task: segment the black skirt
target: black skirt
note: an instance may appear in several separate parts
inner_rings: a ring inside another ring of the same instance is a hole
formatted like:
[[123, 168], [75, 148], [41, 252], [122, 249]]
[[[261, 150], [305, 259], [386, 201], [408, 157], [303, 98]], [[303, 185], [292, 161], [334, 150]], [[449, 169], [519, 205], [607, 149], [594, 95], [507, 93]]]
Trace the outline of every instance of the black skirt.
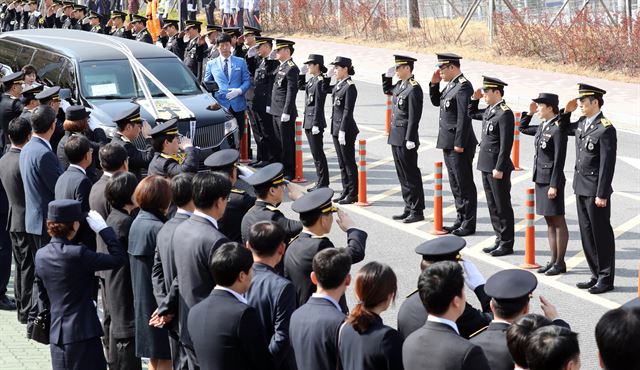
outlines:
[[548, 196], [549, 184], [535, 184], [535, 192], [536, 214], [544, 216], [556, 216], [565, 214], [564, 187], [565, 183], [563, 181], [557, 189], [557, 195], [555, 199], [549, 199]]

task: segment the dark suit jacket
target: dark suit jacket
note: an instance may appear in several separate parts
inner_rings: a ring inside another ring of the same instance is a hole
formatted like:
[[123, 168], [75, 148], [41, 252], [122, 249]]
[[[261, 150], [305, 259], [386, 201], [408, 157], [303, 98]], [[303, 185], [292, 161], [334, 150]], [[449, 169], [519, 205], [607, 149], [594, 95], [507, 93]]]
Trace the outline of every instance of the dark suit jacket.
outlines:
[[242, 240], [244, 242], [248, 241], [249, 231], [252, 225], [261, 221], [272, 221], [280, 225], [285, 230], [286, 236], [286, 242], [297, 235], [302, 231], [302, 225], [300, 221], [288, 219], [278, 208], [262, 200], [256, 200], [254, 205], [244, 216], [242, 220], [241, 227]]
[[148, 175], [158, 175], [170, 178], [184, 172], [196, 173], [198, 171], [199, 159], [199, 149], [194, 147], [190, 147], [185, 150], [186, 155], [184, 160], [181, 164], [173, 158], [167, 156], [162, 153], [155, 153], [148, 167]]
[[112, 228], [106, 228], [100, 232], [101, 237], [107, 243], [109, 254], [97, 253], [82, 245], [72, 245], [68, 240], [57, 238], [52, 238], [51, 242], [37, 251], [35, 259], [37, 281], [39, 289], [40, 298], [46, 306], [50, 307], [51, 317], [50, 342], [54, 344], [66, 344], [102, 336], [103, 333], [93, 300], [95, 279], [93, 278], [95, 271], [113, 269], [122, 266], [126, 260], [126, 256]]
[[219, 229], [226, 237], [235, 242], [242, 243], [242, 220], [247, 213], [255, 204], [256, 198], [241, 190], [233, 188], [231, 191], [223, 217], [218, 221], [219, 225]]
[[477, 169], [483, 172], [491, 172], [495, 169], [505, 172], [512, 171], [514, 167], [511, 160], [511, 151], [513, 143], [514, 121], [514, 114], [504, 101], [499, 103], [491, 109], [489, 107], [481, 109], [478, 108], [479, 100], [470, 100], [468, 113], [471, 118], [477, 120], [482, 120], [482, 133], [478, 160]]
[[128, 156], [128, 166], [129, 172], [132, 172], [140, 180], [142, 177], [142, 171], [147, 169], [154, 155], [154, 151], [149, 142], [144, 150], [140, 150], [130, 141], [118, 133], [115, 133], [113, 137], [112, 141], [123, 146], [127, 152]]
[[335, 370], [337, 366], [338, 351], [337, 346], [337, 337], [339, 329], [346, 316], [329, 301], [323, 298], [314, 297], [293, 313], [290, 326], [290, 340], [295, 354], [298, 370]]
[[[9, 205], [7, 225], [7, 230], [11, 232], [25, 232], [25, 197], [24, 188], [20, 172], [19, 163], [19, 159], [21, 150], [17, 148], [12, 148], [0, 158], [0, 180], [6, 193]], [[5, 225], [0, 225], [1, 228]]]
[[26, 208], [25, 217], [25, 228], [27, 233], [38, 235], [43, 235], [46, 216], [48, 211], [48, 203], [55, 199], [55, 187], [57, 179], [63, 172], [55, 154], [47, 145], [43, 139], [33, 136], [29, 142], [24, 146], [20, 154], [19, 167], [24, 186], [25, 194], [25, 204]]
[[92, 185], [91, 180], [80, 169], [70, 166], [58, 179], [55, 186], [55, 199], [59, 200], [62, 199], [74, 199], [79, 201], [83, 212], [87, 212], [90, 210], [89, 197]]
[[92, 162], [86, 170], [87, 175], [93, 184], [100, 178], [102, 172], [99, 167], [99, 149], [105, 144], [109, 142], [104, 131], [98, 127], [95, 130], [84, 133], [73, 133], [66, 131], [58, 143], [56, 150], [57, 156], [63, 169], [67, 169], [69, 166], [69, 162], [64, 151], [64, 147], [71, 136], [84, 136], [90, 141], [90, 145], [93, 150]]
[[475, 151], [475, 147], [478, 143], [471, 125], [471, 119], [467, 114], [469, 102], [474, 90], [471, 84], [462, 74], [448, 84], [448, 87], [441, 91], [440, 84], [430, 84], [430, 97], [431, 101], [434, 106], [439, 106], [439, 129], [436, 148], [450, 150], [456, 146]]
[[[317, 253], [325, 249], [334, 247], [333, 243], [326, 237], [319, 237], [303, 232], [296, 239], [292, 241], [287, 249], [284, 260], [285, 276], [292, 281], [296, 289], [298, 306], [302, 306], [316, 290], [316, 286], [311, 282], [310, 275], [312, 271], [312, 260]], [[347, 245], [345, 250], [351, 255], [352, 263], [357, 263], [364, 260], [367, 235], [364, 231], [353, 228], [347, 232]]]
[[[111, 212], [111, 207], [105, 196], [105, 189], [107, 184], [111, 177], [103, 174], [97, 182], [92, 187], [89, 196], [89, 203], [90, 209], [98, 212], [106, 220]], [[103, 253], [107, 252], [106, 245], [99, 235], [96, 233], [96, 251]], [[103, 278], [107, 277], [105, 272], [98, 272], [97, 275]]]
[[278, 274], [272, 267], [256, 262], [253, 266], [253, 277], [251, 286], [246, 296], [249, 305], [256, 309], [262, 323], [266, 337], [269, 342], [269, 351], [274, 358], [276, 368], [292, 370], [296, 368], [294, 353], [290, 345], [289, 334], [289, 327], [291, 316], [297, 307], [295, 289], [291, 282]]
[[560, 114], [552, 119], [543, 130], [543, 125], [529, 125], [532, 117], [525, 112], [522, 115], [519, 131], [524, 134], [534, 136], [534, 142], [535, 152], [533, 164], [533, 181], [538, 184], [548, 184], [553, 187], [557, 188], [565, 184], [564, 168], [567, 148], [567, 137], [566, 133], [560, 126]]
[[450, 327], [445, 324], [427, 321], [424, 326], [410, 335], [404, 342], [402, 356], [405, 370], [423, 370], [428, 363], [429, 368], [441, 370], [490, 370], [488, 362], [481, 348], [461, 337]]
[[252, 307], [241, 302], [229, 292], [221, 290], [213, 290], [207, 298], [192, 307], [188, 320], [188, 326], [200, 368], [208, 370], [223, 370], [227, 369], [242, 370], [265, 370], [274, 369], [272, 358], [267, 349], [267, 344], [257, 311]]
[[213, 224], [205, 218], [194, 214], [187, 220], [177, 226], [172, 238], [172, 242], [177, 275], [172, 284], [178, 284], [179, 296], [180, 337], [182, 342], [188, 345], [191, 344], [187, 327], [187, 319], [190, 309], [199, 302], [208, 297], [215, 285], [215, 282], [209, 271], [209, 262], [213, 254], [218, 247], [229, 240], [215, 228]]
[[356, 370], [403, 370], [402, 357], [402, 347], [403, 339], [400, 333], [396, 330], [383, 324], [382, 319], [376, 315], [375, 320], [369, 328], [364, 333], [360, 334], [349, 324], [344, 326], [340, 334], [339, 346], [340, 358], [343, 369]]
[[359, 131], [354, 118], [354, 111], [357, 98], [357, 89], [355, 84], [350, 77], [334, 86], [332, 92], [332, 116], [331, 120], [332, 124], [331, 129], [331, 134], [334, 136], [338, 136], [340, 131], [344, 131], [347, 138], [355, 138]]

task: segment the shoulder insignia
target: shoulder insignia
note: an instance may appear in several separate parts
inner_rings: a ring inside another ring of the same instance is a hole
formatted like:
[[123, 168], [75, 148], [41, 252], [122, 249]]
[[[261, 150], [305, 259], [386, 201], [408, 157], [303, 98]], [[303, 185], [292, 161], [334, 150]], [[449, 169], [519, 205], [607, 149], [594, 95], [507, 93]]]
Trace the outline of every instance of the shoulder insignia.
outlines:
[[500, 106], [500, 107], [503, 111], [507, 111], [511, 109], [504, 103], [503, 102]]
[[604, 127], [607, 127], [612, 126], [612, 122], [608, 119], [603, 117], [600, 120], [600, 121]]
[[419, 290], [417, 287], [415, 290], [408, 294], [405, 298], [408, 298], [419, 291]]
[[233, 188], [232, 190], [231, 188], [231, 192], [239, 194], [243, 194], [246, 192], [243, 190], [237, 189]]
[[484, 327], [473, 333], [468, 337], [471, 338], [472, 338], [477, 335], [485, 331], [488, 327], [488, 325]]
[[268, 204], [264, 207], [267, 209], [273, 212], [279, 212], [279, 209], [278, 208]]
[[460, 78], [459, 76], [458, 82], [461, 83], [467, 82], [467, 79], [465, 77], [461, 76]]
[[347, 81], [348, 86], [349, 85], [353, 85], [355, 83], [350, 79], [348, 80]]
[[297, 239], [300, 235], [301, 234], [297, 234], [297, 235], [290, 239], [289, 241], [289, 245], [291, 245], [291, 243]]
[[289, 59], [288, 64], [290, 67], [294, 67], [295, 65], [296, 64], [292, 61], [290, 60]]
[[419, 84], [415, 79], [411, 78], [409, 81], [412, 86], [418, 86]]
[[39, 21], [40, 24], [44, 24], [45, 20], [44, 18], [40, 18]]

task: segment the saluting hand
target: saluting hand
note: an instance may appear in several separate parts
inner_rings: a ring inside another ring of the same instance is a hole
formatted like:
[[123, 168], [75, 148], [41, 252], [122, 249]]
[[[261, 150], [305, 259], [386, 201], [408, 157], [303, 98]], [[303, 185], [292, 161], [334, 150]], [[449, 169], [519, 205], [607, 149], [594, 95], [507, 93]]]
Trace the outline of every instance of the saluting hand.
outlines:
[[475, 90], [473, 95], [472, 96], [472, 100], [479, 100], [483, 95], [482, 88], [481, 90], [480, 88]]
[[437, 69], [433, 72], [431, 80], [431, 84], [438, 84], [440, 83], [442, 79], [440, 73], [440, 69]]
[[395, 65], [391, 67], [390, 67], [385, 74], [385, 77], [389, 78], [393, 78], [395, 74], [396, 70], [396, 66]]
[[538, 108], [538, 104], [535, 102], [531, 102], [529, 106], [529, 115], [532, 116], [536, 113]]
[[354, 227], [355, 227], [355, 224], [349, 215], [341, 209], [338, 209], [337, 216], [338, 216], [336, 221], [339, 227], [345, 232]]
[[188, 148], [193, 146], [190, 138], [189, 138], [185, 136], [181, 136], [180, 139], [180, 148], [184, 150]]
[[540, 295], [539, 299], [541, 303], [541, 308], [543, 311], [546, 318], [552, 321], [558, 318], [559, 315], [556, 307], [552, 304], [547, 299]]
[[602, 198], [596, 197], [595, 200], [595, 205], [600, 208], [603, 208], [607, 206], [607, 198]]
[[576, 110], [578, 106], [577, 101], [577, 99], [572, 99], [566, 103], [565, 110], [565, 112], [572, 112]]

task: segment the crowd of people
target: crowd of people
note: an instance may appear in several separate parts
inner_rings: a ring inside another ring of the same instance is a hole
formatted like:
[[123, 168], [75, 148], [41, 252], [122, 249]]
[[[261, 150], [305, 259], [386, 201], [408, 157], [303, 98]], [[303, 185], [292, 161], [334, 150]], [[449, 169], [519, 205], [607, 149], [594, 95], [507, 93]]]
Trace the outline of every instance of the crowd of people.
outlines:
[[[544, 316], [529, 313], [537, 278], [524, 270], [503, 270], [485, 280], [473, 263], [460, 259], [466, 236], [476, 232], [477, 196], [471, 167], [478, 143], [471, 120], [483, 121], [478, 165], [497, 242], [484, 251], [498, 257], [513, 253], [514, 223], [510, 198], [514, 115], [504, 100], [506, 82], [486, 75], [477, 91], [462, 73], [458, 54], [438, 54], [438, 66], [429, 84], [430, 102], [439, 108], [438, 149], [442, 149], [457, 213], [455, 224], [445, 227], [452, 234], [416, 246], [422, 267], [416, 290], [400, 305], [397, 330], [384, 324], [380, 316], [396, 299], [398, 282], [392, 267], [372, 260], [359, 269], [354, 279], [356, 303], [346, 300], [352, 264], [365, 260], [367, 235], [338, 205], [351, 204], [359, 198], [354, 144], [359, 131], [353, 114], [358, 96], [352, 59], [338, 55], [327, 69], [322, 55], [310, 54], [300, 69], [293, 61], [294, 41], [261, 36], [259, 28], [210, 25], [202, 36], [199, 21], [187, 20], [182, 33], [181, 21], [166, 19], [157, 41], [145, 29], [146, 18], [112, 10], [107, 26], [99, 22], [103, 15], [54, 0], [40, 25], [53, 28], [79, 28], [147, 42], [158, 42], [177, 55], [203, 84], [216, 82], [215, 99], [237, 119], [241, 131], [248, 118], [257, 149], [252, 172], [239, 165], [239, 151], [226, 148], [201, 159], [200, 150], [178, 132], [176, 119], [156, 122], [154, 128], [142, 118], [140, 105], [127, 102], [113, 120], [118, 130], [111, 138], [90, 123], [91, 111], [60, 98], [60, 87], [43, 85], [33, 65], [2, 77], [4, 92], [0, 101], [1, 178], [0, 213], [7, 222], [1, 233], [0, 309], [16, 309], [18, 321], [26, 325], [27, 336], [49, 343], [53, 369], [141, 369], [143, 357], [152, 369], [520, 369], [579, 370], [581, 357], [577, 336], [547, 299], [539, 297]], [[605, 90], [580, 83], [577, 97], [560, 109], [556, 94], [540, 93], [523, 115], [520, 132], [535, 136], [534, 176], [537, 210], [547, 221], [552, 260], [538, 271], [553, 276], [564, 272], [568, 233], [564, 213], [564, 170], [567, 136], [576, 136], [576, 170], [574, 182], [582, 242], [592, 276], [577, 286], [596, 295], [614, 289], [614, 241], [609, 219], [616, 146], [616, 130], [601, 112]], [[417, 59], [396, 54], [393, 65], [382, 76], [382, 90], [392, 97], [392, 118], [389, 139], [404, 202], [403, 212], [393, 218], [408, 224], [424, 220], [424, 194], [417, 154], [424, 96], [420, 83], [412, 75]], [[640, 359], [634, 348], [640, 334], [640, 304], [637, 299], [604, 315], [595, 329], [602, 369], [640, 369]], [[287, 184], [295, 175], [294, 123], [298, 114], [295, 97], [304, 90], [303, 124], [317, 173], [318, 182], [305, 193]], [[324, 129], [330, 132], [340, 168], [342, 191], [338, 196], [329, 187], [329, 171], [323, 143]], [[338, 249], [327, 236], [332, 229], [334, 216], [348, 242]], [[16, 271], [14, 301], [6, 295], [12, 252]], [[278, 208], [287, 194], [299, 219], [288, 219]], [[483, 306], [476, 309], [466, 302], [465, 284]], [[253, 188], [254, 196], [236, 187], [241, 177]], [[49, 318], [47, 339], [34, 335]], [[326, 94], [331, 94], [331, 118], [325, 118]], [[580, 105], [582, 118], [572, 123], [569, 116]], [[132, 143], [142, 135], [147, 144], [143, 151]], [[539, 126], [530, 125], [534, 113], [543, 121]]]

